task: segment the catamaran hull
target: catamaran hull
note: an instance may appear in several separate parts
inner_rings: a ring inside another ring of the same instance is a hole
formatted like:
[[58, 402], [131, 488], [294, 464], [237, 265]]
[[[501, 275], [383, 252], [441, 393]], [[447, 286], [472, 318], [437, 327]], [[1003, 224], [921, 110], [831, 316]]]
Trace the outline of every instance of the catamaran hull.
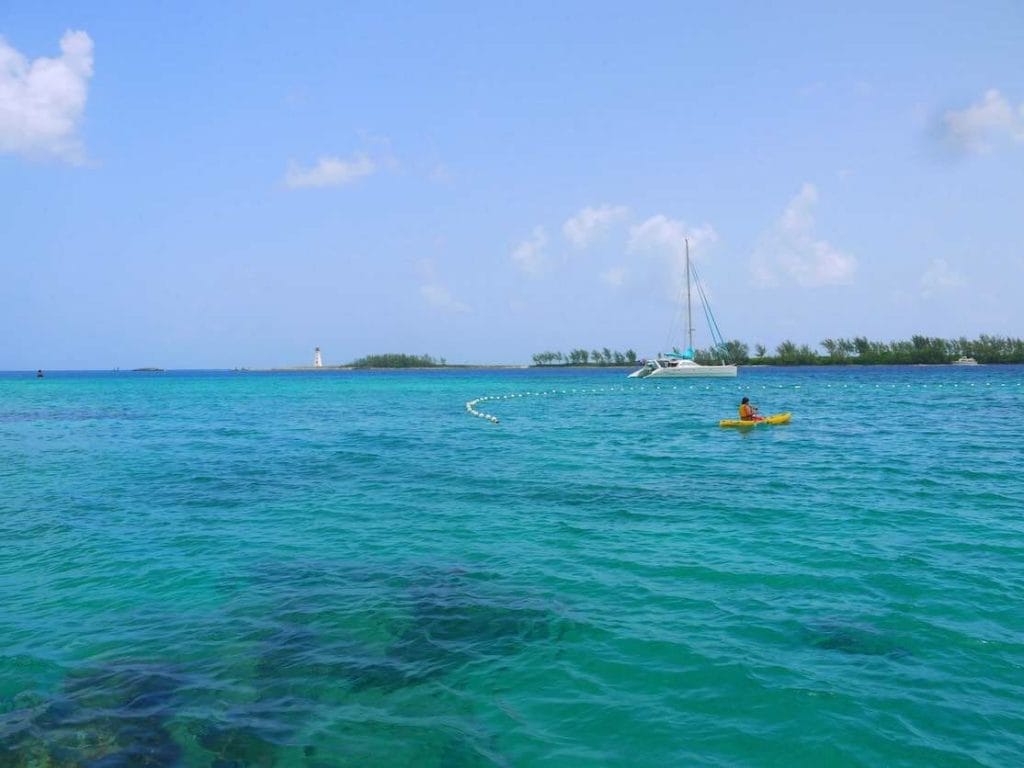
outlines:
[[717, 378], [737, 376], [737, 366], [733, 365], [705, 366], [695, 366], [675, 367], [643, 368], [630, 374], [629, 378], [701, 378], [712, 377]]

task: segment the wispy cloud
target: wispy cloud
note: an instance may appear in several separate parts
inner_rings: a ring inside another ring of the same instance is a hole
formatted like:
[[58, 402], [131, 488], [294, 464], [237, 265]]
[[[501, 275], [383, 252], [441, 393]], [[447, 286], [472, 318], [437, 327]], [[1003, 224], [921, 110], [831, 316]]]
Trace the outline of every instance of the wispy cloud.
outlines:
[[752, 271], [755, 279], [764, 286], [778, 285], [780, 272], [804, 287], [814, 287], [851, 282], [858, 263], [853, 256], [842, 252], [825, 240], [816, 238], [813, 210], [818, 201], [817, 189], [813, 184], [805, 183], [798, 194], [790, 201], [775, 226], [763, 237], [752, 258]]
[[712, 226], [706, 224], [698, 227], [692, 227], [679, 220], [671, 218], [663, 214], [657, 214], [630, 228], [626, 252], [635, 257], [640, 256], [644, 260], [631, 264], [629, 274], [633, 283], [634, 275], [645, 287], [661, 286], [668, 295], [675, 297], [685, 269], [686, 243], [688, 239], [691, 257], [698, 258], [719, 238]]
[[93, 41], [85, 31], [66, 31], [60, 41], [61, 56], [57, 58], [41, 57], [31, 61], [0, 37], [0, 152], [18, 154], [28, 157], [53, 158], [74, 164], [84, 163], [84, 152], [77, 131], [86, 105], [89, 80], [93, 73]]
[[419, 270], [423, 276], [424, 281], [420, 286], [419, 291], [421, 296], [430, 306], [447, 312], [458, 313], [464, 313], [472, 310], [469, 306], [455, 297], [450, 290], [438, 277], [434, 262], [428, 258], [420, 262]]
[[290, 188], [319, 187], [338, 186], [352, 183], [375, 172], [377, 168], [376, 163], [364, 154], [360, 153], [347, 160], [336, 157], [321, 157], [312, 168], [303, 168], [294, 163], [290, 163], [285, 179], [285, 184]]
[[606, 204], [598, 207], [585, 207], [563, 224], [562, 230], [565, 237], [574, 247], [583, 249], [588, 246], [614, 223], [625, 218], [628, 214], [628, 209], [624, 206], [614, 206]]
[[519, 244], [511, 253], [511, 261], [522, 271], [531, 275], [539, 275], [543, 270], [546, 263], [546, 255], [545, 251], [548, 240], [544, 227], [539, 226], [534, 229], [531, 237]]
[[470, 311], [470, 307], [463, 302], [456, 299], [448, 288], [440, 283], [435, 282], [422, 285], [420, 289], [421, 296], [433, 307], [444, 310], [458, 313], [462, 313]]
[[981, 100], [961, 110], [950, 110], [943, 115], [942, 122], [946, 139], [956, 148], [964, 152], [977, 154], [991, 152], [997, 145], [1009, 143], [1024, 143], [1024, 102], [1015, 107], [997, 89], [989, 89], [983, 96]]
[[958, 288], [964, 284], [963, 278], [949, 266], [945, 259], [938, 258], [931, 261], [927, 269], [922, 275], [920, 282], [922, 295], [928, 297], [940, 292]]
[[678, 266], [682, 265], [685, 258], [686, 240], [689, 240], [691, 254], [695, 255], [717, 240], [718, 236], [713, 227], [707, 224], [697, 227], [690, 227], [680, 220], [672, 219], [662, 214], [657, 214], [638, 224], [631, 227], [627, 249], [630, 253], [651, 252], [666, 255]]

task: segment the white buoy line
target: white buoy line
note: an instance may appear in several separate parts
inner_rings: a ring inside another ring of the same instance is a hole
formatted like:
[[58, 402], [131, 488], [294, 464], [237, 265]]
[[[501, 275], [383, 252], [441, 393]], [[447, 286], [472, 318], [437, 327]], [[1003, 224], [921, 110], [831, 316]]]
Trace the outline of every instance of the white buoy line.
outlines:
[[481, 410], [477, 406], [482, 403], [493, 401], [499, 401], [527, 397], [576, 394], [597, 394], [605, 392], [624, 391], [626, 387], [616, 387], [585, 389], [557, 389], [541, 391], [533, 391], [518, 393], [511, 393], [504, 395], [484, 396], [465, 402], [465, 409], [471, 415], [491, 422], [495, 424], [499, 423], [499, 417]]
[[[501, 395], [488, 395], [475, 398], [465, 403], [465, 410], [470, 415], [496, 424], [500, 423], [499, 417], [480, 408], [480, 404], [530, 397], [539, 397], [560, 395], [603, 394], [622, 392], [637, 394], [644, 394], [656, 391], [686, 389], [691, 390], [712, 390], [716, 385], [702, 385], [652, 384], [642, 385], [622, 385], [598, 388], [578, 388], [520, 392]], [[739, 387], [734, 391], [741, 393], [756, 390], [800, 390], [804, 384], [762, 384], [753, 386]], [[940, 388], [948, 385], [952, 388], [959, 388], [959, 383], [919, 383], [901, 382], [889, 384], [887, 388], [892, 389], [926, 388], [930, 386]], [[860, 389], [865, 388], [881, 389], [886, 385], [864, 382], [837, 384], [825, 383], [826, 388]], [[1008, 387], [1008, 382], [998, 382], [999, 387]], [[1020, 387], [1022, 382], [1010, 382], [1009, 385]], [[983, 386], [992, 386], [993, 382], [983, 382]], [[974, 387], [976, 382], [969, 382], [964, 385]]]
[[481, 411], [476, 408], [479, 403], [494, 399], [494, 398], [485, 396], [466, 402], [465, 407], [468, 413], [473, 416], [487, 420], [495, 424], [499, 423], [498, 417]]

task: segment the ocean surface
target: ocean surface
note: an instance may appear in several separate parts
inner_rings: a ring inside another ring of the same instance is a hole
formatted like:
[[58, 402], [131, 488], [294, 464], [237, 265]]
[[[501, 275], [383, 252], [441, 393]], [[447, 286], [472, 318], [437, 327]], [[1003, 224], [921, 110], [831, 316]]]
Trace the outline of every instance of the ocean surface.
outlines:
[[[743, 368], [735, 381], [629, 381], [622, 370], [477, 370], [287, 373], [204, 372], [0, 374], [0, 766], [841, 766], [1011, 766], [1024, 764], [1024, 367]], [[791, 424], [743, 432], [718, 428], [745, 394], [765, 412], [793, 411]], [[466, 412], [470, 400], [498, 424]]]

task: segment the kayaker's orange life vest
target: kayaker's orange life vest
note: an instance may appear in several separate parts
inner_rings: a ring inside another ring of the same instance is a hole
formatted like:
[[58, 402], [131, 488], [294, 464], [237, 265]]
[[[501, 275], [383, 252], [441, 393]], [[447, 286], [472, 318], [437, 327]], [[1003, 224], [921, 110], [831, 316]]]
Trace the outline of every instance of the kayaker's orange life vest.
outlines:
[[753, 408], [748, 404], [741, 404], [739, 407], [739, 416], [741, 420], [749, 420], [753, 419], [754, 415]]

